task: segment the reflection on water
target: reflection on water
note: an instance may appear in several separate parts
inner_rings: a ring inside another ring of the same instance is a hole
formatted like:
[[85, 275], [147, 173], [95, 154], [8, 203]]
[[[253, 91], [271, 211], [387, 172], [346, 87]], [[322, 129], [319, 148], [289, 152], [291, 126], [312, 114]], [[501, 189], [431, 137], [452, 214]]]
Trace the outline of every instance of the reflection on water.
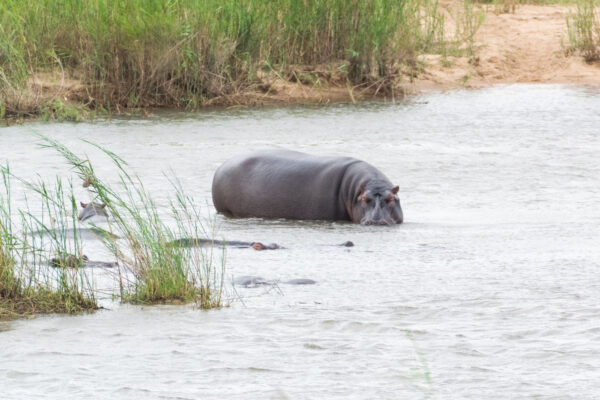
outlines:
[[[261, 276], [268, 280], [315, 279], [318, 285], [278, 287], [282, 290], [236, 288], [230, 295], [243, 298], [225, 309], [207, 312], [175, 306], [141, 307], [108, 303], [112, 309], [78, 317], [44, 317], [0, 326], [0, 389], [5, 399], [81, 397], [126, 399], [265, 398], [520, 398], [525, 397], [594, 398], [600, 366], [600, 305], [600, 248], [598, 244], [600, 216], [600, 92], [592, 89], [518, 85], [482, 90], [423, 95], [397, 104], [370, 103], [365, 105], [159, 114], [148, 119], [104, 120], [82, 124], [35, 123], [0, 130], [0, 153], [18, 176], [68, 177], [72, 172], [56, 154], [36, 147], [32, 131], [45, 133], [93, 159], [97, 173], [109, 181], [116, 178], [116, 171], [99, 152], [78, 139], [84, 138], [111, 148], [131, 164], [167, 213], [168, 183], [162, 172], [172, 170], [189, 193], [205, 204], [204, 215], [213, 217], [210, 192], [213, 171], [230, 156], [259, 148], [286, 148], [324, 155], [352, 155], [374, 164], [399, 186], [406, 223], [399, 227], [363, 227], [345, 223], [292, 221], [232, 220], [217, 216], [220, 235], [229, 239], [280, 243], [286, 250], [263, 252], [233, 249], [227, 252], [228, 281], [243, 275]], [[352, 240], [354, 248], [326, 246]]]

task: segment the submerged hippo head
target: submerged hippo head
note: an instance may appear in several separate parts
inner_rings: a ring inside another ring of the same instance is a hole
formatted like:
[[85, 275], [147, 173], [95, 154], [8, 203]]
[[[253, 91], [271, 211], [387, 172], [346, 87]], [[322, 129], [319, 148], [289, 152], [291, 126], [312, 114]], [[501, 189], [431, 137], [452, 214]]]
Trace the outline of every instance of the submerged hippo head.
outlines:
[[392, 187], [388, 182], [377, 180], [373, 180], [362, 186], [354, 204], [354, 221], [359, 222], [363, 225], [386, 225], [401, 224], [403, 221], [403, 214], [397, 194], [399, 190], [398, 186]]
[[80, 202], [82, 209], [79, 214], [78, 218], [81, 222], [89, 219], [95, 216], [100, 216], [108, 218], [108, 214], [106, 210], [106, 204], [102, 203], [96, 203], [92, 202], [87, 204], [82, 202]]

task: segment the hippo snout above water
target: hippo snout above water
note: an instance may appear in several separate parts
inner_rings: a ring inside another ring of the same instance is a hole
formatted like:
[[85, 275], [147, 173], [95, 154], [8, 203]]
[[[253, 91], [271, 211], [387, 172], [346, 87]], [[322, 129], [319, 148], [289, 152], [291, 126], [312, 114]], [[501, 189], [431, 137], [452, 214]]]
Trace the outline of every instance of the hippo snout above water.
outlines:
[[86, 203], [80, 202], [82, 209], [78, 215], [78, 219], [83, 222], [93, 217], [98, 216], [108, 218], [108, 214], [106, 208], [106, 204], [102, 203], [93, 203], [95, 202]]
[[49, 265], [56, 268], [78, 269], [81, 268], [113, 268], [119, 265], [115, 262], [92, 261], [85, 255], [80, 256], [70, 255], [66, 255], [61, 257], [55, 257], [49, 260]]
[[363, 161], [349, 157], [329, 157], [315, 156], [289, 150], [264, 150], [232, 158], [217, 169], [213, 180], [212, 191], [213, 201], [217, 211], [239, 218], [252, 217], [321, 220], [347, 220], [365, 225], [388, 226], [403, 223], [403, 214], [398, 195], [399, 187], [393, 185], [387, 177], [375, 167]]

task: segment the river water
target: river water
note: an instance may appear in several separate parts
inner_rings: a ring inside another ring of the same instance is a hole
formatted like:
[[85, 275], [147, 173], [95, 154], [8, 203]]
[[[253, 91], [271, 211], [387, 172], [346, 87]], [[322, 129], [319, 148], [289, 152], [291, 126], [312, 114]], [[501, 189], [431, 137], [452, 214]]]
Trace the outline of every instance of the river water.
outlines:
[[[143, 119], [98, 120], [91, 123], [32, 123], [0, 129], [0, 161], [9, 160], [13, 173], [26, 178], [70, 177], [72, 172], [53, 151], [37, 148], [34, 132], [43, 133], [90, 157], [99, 175], [116, 180], [115, 168], [82, 138], [106, 146], [127, 160], [166, 211], [169, 188], [164, 172], [176, 174], [186, 191], [200, 201], [205, 217], [213, 217], [210, 192], [213, 171], [232, 155], [263, 148], [285, 148], [323, 155], [355, 156], [379, 167], [399, 188], [406, 223], [397, 227], [365, 227], [344, 223], [291, 221], [233, 220], [218, 216], [219, 235], [233, 240], [276, 242], [287, 248], [279, 251], [227, 250], [226, 276], [255, 275], [274, 280], [309, 278], [318, 281], [317, 285], [250, 289], [229, 286], [228, 295], [236, 300], [221, 310], [201, 311], [189, 306], [130, 306], [103, 299], [106, 310], [80, 316], [50, 316], [0, 323], [0, 398], [97, 399], [349, 399], [383, 398], [432, 399], [597, 398], [600, 376], [600, 90], [555, 86], [515, 85], [480, 90], [425, 94], [394, 104], [369, 104], [160, 114]], [[352, 240], [354, 248], [326, 246]]]

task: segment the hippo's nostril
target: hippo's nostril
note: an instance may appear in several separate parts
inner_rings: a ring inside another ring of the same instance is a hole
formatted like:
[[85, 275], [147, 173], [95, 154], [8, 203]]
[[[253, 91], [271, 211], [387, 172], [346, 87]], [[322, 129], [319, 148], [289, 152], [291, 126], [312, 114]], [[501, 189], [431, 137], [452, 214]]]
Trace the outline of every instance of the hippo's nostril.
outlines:
[[365, 220], [365, 225], [371, 225], [372, 223], [372, 221], [371, 220], [367, 220], [366, 222]]

